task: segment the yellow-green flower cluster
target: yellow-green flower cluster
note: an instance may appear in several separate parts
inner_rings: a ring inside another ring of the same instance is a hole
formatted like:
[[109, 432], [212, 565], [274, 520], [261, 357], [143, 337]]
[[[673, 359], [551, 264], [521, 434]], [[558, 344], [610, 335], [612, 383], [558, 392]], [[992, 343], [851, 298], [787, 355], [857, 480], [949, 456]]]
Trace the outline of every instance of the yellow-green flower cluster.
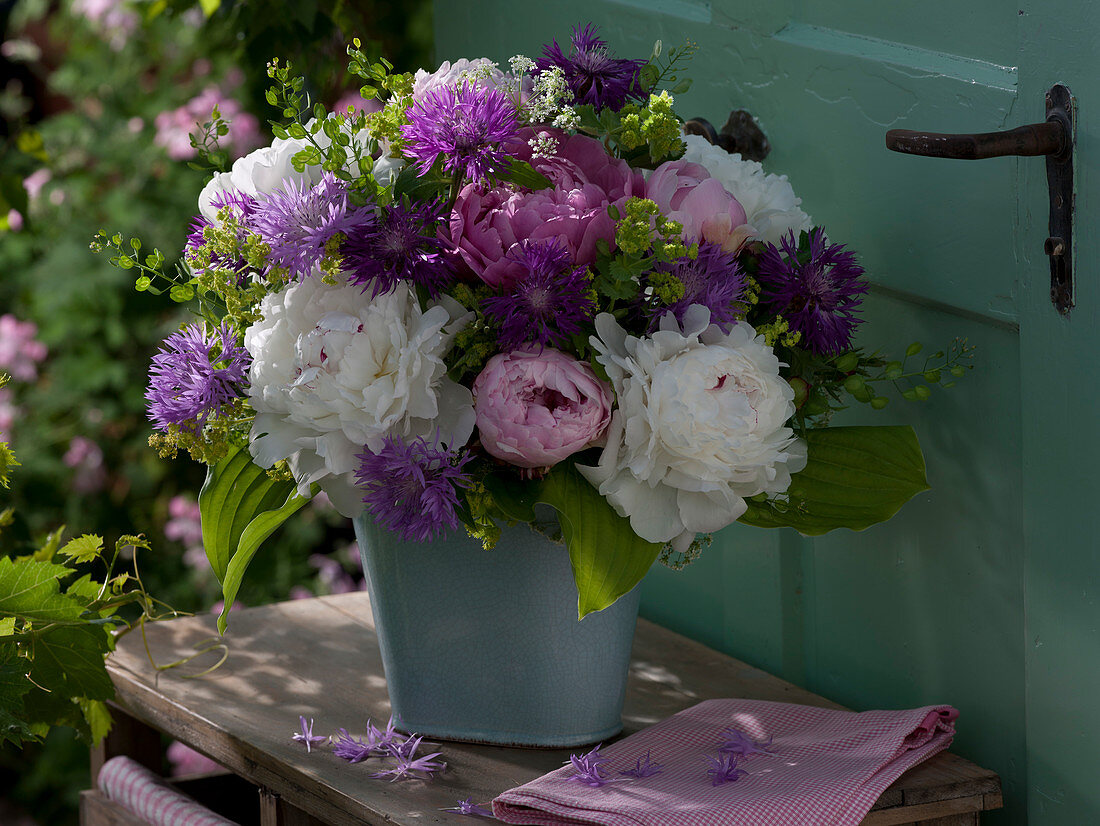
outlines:
[[801, 332], [797, 330], [791, 331], [789, 322], [781, 316], [777, 316], [772, 320], [758, 327], [756, 331], [758, 335], [763, 335], [768, 346], [775, 346], [777, 342], [786, 347], [793, 347], [798, 344], [802, 336]]
[[650, 94], [648, 102], [643, 106], [629, 102], [620, 110], [621, 132], [616, 137], [622, 149], [629, 151], [648, 145], [651, 158], [655, 163], [669, 157], [679, 157], [684, 152], [685, 146], [681, 136], [681, 122], [673, 111], [673, 98], [666, 90], [658, 94]]

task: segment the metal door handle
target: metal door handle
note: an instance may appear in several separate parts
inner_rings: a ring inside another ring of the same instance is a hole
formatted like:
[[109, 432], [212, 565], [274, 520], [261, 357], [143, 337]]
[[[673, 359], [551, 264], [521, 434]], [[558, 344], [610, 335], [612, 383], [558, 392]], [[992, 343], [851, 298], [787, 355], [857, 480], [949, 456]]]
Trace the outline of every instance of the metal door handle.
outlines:
[[886, 144], [889, 149], [899, 152], [934, 157], [973, 160], [1012, 155], [1027, 156], [1051, 155], [1058, 156], [1063, 154], [1069, 144], [1068, 125], [1059, 120], [1052, 120], [1044, 123], [1032, 124], [1005, 131], [973, 134], [945, 134], [905, 130], [889, 130], [886, 135]]
[[1051, 277], [1051, 300], [1060, 313], [1067, 316], [1073, 305], [1072, 260], [1072, 223], [1074, 207], [1073, 176], [1073, 154], [1075, 135], [1076, 102], [1066, 85], [1056, 84], [1046, 94], [1046, 122], [1027, 125], [1000, 132], [969, 134], [945, 134], [905, 130], [889, 130], [886, 135], [886, 147], [897, 152], [934, 157], [973, 160], [1004, 156], [1045, 156], [1050, 200], [1049, 235], [1044, 244], [1044, 250], [1050, 259]]

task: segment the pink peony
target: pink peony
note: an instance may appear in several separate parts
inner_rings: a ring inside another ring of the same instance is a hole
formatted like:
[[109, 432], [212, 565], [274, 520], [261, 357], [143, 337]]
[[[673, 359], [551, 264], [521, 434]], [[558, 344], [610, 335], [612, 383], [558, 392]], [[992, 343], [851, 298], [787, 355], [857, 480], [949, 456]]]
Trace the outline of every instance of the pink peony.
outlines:
[[473, 384], [476, 418], [483, 448], [492, 455], [513, 465], [526, 468], [548, 467], [585, 448], [596, 444], [602, 439], [610, 420], [612, 399], [608, 387], [598, 379], [590, 366], [553, 348], [499, 354], [491, 358]]
[[[465, 264], [484, 281], [494, 287], [510, 287], [520, 276], [523, 268], [507, 254], [522, 240], [562, 239], [577, 264], [590, 265], [596, 260], [596, 242], [601, 238], [614, 245], [614, 222], [607, 213], [608, 204], [622, 205], [628, 197], [641, 195], [645, 188], [644, 180], [623, 161], [610, 156], [599, 141], [580, 135], [566, 136], [561, 132], [549, 131], [558, 141], [558, 150], [551, 159], [534, 159], [534, 166], [554, 183], [553, 188], [528, 193], [502, 188], [485, 191], [470, 183], [460, 193], [451, 222], [451, 238]], [[531, 151], [526, 141], [536, 133], [528, 129], [520, 132], [523, 143], [515, 152], [521, 159], [530, 160]]]
[[747, 224], [746, 213], [740, 203], [700, 164], [682, 161], [671, 161], [661, 165], [649, 176], [645, 190], [645, 197], [655, 202], [665, 216], [683, 224], [683, 238], [689, 242], [706, 241], [720, 246], [725, 252], [736, 252], [755, 231]]

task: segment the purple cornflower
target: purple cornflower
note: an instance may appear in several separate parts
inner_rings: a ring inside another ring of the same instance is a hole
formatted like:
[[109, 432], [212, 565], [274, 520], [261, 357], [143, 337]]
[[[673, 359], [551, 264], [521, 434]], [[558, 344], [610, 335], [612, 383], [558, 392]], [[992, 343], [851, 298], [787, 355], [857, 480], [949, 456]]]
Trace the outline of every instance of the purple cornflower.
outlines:
[[661, 773], [663, 769], [662, 765], [651, 761], [651, 754], [648, 750], [644, 756], [638, 759], [634, 768], [621, 771], [620, 774], [626, 776], [640, 779], [652, 776]]
[[579, 24], [573, 28], [570, 40], [572, 51], [567, 56], [556, 40], [543, 47], [543, 56], [536, 61], [539, 70], [544, 71], [552, 67], [560, 67], [573, 94], [575, 103], [593, 105], [597, 111], [607, 107], [617, 111], [629, 100], [645, 98], [638, 80], [639, 72], [647, 61], [638, 59], [618, 59], [611, 55], [606, 42], [598, 37], [596, 28], [590, 22], [582, 28]]
[[467, 488], [471, 480], [461, 469], [473, 457], [467, 452], [460, 453], [429, 446], [422, 437], [407, 442], [397, 436], [387, 436], [378, 453], [365, 452], [355, 457], [360, 461], [356, 481], [365, 493], [363, 500], [369, 510], [382, 526], [401, 535], [408, 541], [430, 541], [448, 528], [458, 528], [456, 511], [458, 504], [457, 488]]
[[443, 168], [448, 174], [475, 182], [500, 171], [509, 157], [502, 145], [516, 138], [518, 129], [515, 106], [503, 91], [465, 81], [454, 85], [437, 87], [415, 102], [407, 111], [409, 123], [401, 127], [405, 153], [417, 159], [418, 174], [422, 176], [428, 172], [439, 157], [443, 156]]
[[567, 765], [573, 765], [575, 773], [567, 779], [595, 788], [599, 787], [617, 780], [606, 777], [601, 773], [603, 765], [608, 762], [609, 758], [604, 757], [598, 753], [603, 744], [597, 746], [589, 752], [583, 755], [572, 754]]
[[433, 298], [454, 279], [454, 272], [443, 252], [444, 243], [437, 233], [443, 217], [443, 204], [435, 200], [412, 206], [406, 198], [382, 209], [377, 221], [361, 224], [348, 233], [341, 250], [343, 259], [342, 266], [351, 283], [373, 287], [372, 298], [390, 291], [401, 281], [410, 281], [425, 288]]
[[696, 259], [684, 257], [670, 264], [659, 265], [657, 272], [669, 274], [683, 285], [684, 291], [682, 298], [667, 306], [659, 306], [650, 321], [649, 332], [657, 329], [660, 317], [671, 311], [682, 323], [684, 314], [692, 304], [699, 304], [707, 307], [711, 312], [711, 321], [727, 333], [737, 321], [744, 289], [744, 275], [738, 263], [736, 253], [724, 252], [719, 245], [701, 242]]
[[338, 736], [335, 741], [333, 751], [335, 755], [352, 763], [360, 762], [372, 756], [384, 756], [388, 754], [396, 754], [403, 742], [402, 736], [395, 731], [393, 717], [384, 730], [377, 727], [368, 719], [365, 739], [352, 737], [344, 728], [339, 729]]
[[814, 228], [801, 243], [796, 244], [793, 231], [781, 240], [781, 249], [772, 244], [760, 255], [758, 277], [764, 289], [763, 299], [789, 322], [792, 330], [800, 331], [805, 348], [821, 354], [836, 354], [850, 349], [855, 326], [863, 321], [855, 315], [862, 301], [860, 296], [868, 290], [863, 268], [856, 263], [854, 254], [839, 244], [828, 244], [823, 228]]
[[706, 773], [712, 777], [712, 787], [735, 781], [748, 773], [737, 767], [738, 757], [733, 754], [722, 752], [717, 758], [707, 757], [711, 767]]
[[146, 394], [148, 416], [157, 429], [166, 431], [170, 425], [189, 425], [191, 430], [203, 426], [210, 414], [218, 411], [240, 395], [252, 359], [245, 348], [237, 344], [236, 334], [225, 323], [208, 335], [201, 325], [190, 325], [171, 335], [163, 342], [162, 349], [153, 357], [149, 375], [149, 384]]
[[452, 807], [443, 808], [442, 811], [453, 812], [469, 816], [494, 817], [492, 811], [471, 802], [470, 798], [458, 801], [456, 806]]
[[548, 241], [523, 241], [508, 255], [522, 266], [524, 273], [504, 295], [487, 298], [482, 303], [485, 315], [500, 325], [499, 341], [503, 350], [510, 351], [532, 342], [542, 346], [560, 344], [570, 336], [583, 330], [583, 323], [591, 319], [596, 304], [586, 266], [574, 267], [566, 246], [556, 239]]
[[765, 741], [759, 741], [755, 740], [740, 730], [731, 727], [723, 730], [722, 735], [724, 739], [722, 743], [718, 748], [719, 752], [738, 755], [743, 757], [753, 754], [762, 754], [771, 755], [775, 754], [770, 749], [772, 738]]
[[304, 743], [307, 749], [307, 753], [311, 752], [313, 743], [318, 743], [327, 742], [330, 738], [326, 736], [317, 736], [313, 735], [313, 730], [314, 720], [311, 718], [307, 724], [305, 716], [300, 716], [300, 732], [292, 734], [292, 739], [296, 741]]
[[312, 186], [291, 181], [283, 188], [272, 193], [257, 209], [251, 221], [255, 230], [270, 247], [269, 260], [270, 267], [286, 267], [294, 277], [305, 278], [331, 252], [330, 243], [338, 233], [346, 234], [356, 228], [375, 221], [372, 206], [356, 207], [350, 204], [346, 187], [331, 173], [324, 173], [320, 182]]

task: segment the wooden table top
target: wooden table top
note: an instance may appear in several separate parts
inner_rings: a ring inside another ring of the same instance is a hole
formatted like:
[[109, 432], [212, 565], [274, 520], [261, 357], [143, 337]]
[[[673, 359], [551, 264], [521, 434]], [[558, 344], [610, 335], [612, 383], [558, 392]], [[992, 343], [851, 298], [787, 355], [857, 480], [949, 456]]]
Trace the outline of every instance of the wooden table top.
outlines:
[[[187, 665], [158, 673], [147, 659], [140, 633], [126, 634], [107, 663], [122, 706], [135, 717], [198, 749], [235, 773], [284, 797], [297, 807], [331, 824], [470, 823], [470, 819], [440, 810], [468, 797], [483, 806], [499, 793], [555, 769], [567, 760], [571, 749], [525, 749], [454, 743], [442, 744], [447, 770], [429, 781], [389, 782], [371, 778], [369, 764], [347, 764], [323, 745], [310, 753], [290, 737], [299, 728], [299, 714], [315, 721], [314, 732], [323, 736], [342, 727], [362, 736], [367, 718], [384, 724], [391, 712], [367, 594], [357, 593], [276, 604], [233, 612], [224, 642], [229, 650], [226, 662], [210, 674], [189, 679], [216, 660], [216, 654], [205, 654]], [[707, 698], [735, 697], [841, 708], [830, 701], [644, 620], [638, 620], [624, 714], [625, 736]], [[863, 826], [887, 826], [1000, 807], [1000, 782], [996, 774], [946, 752], [907, 772], [883, 794]], [[147, 625], [148, 648], [157, 664], [169, 663], [194, 653], [196, 646], [216, 635], [214, 615], [207, 615]]]

